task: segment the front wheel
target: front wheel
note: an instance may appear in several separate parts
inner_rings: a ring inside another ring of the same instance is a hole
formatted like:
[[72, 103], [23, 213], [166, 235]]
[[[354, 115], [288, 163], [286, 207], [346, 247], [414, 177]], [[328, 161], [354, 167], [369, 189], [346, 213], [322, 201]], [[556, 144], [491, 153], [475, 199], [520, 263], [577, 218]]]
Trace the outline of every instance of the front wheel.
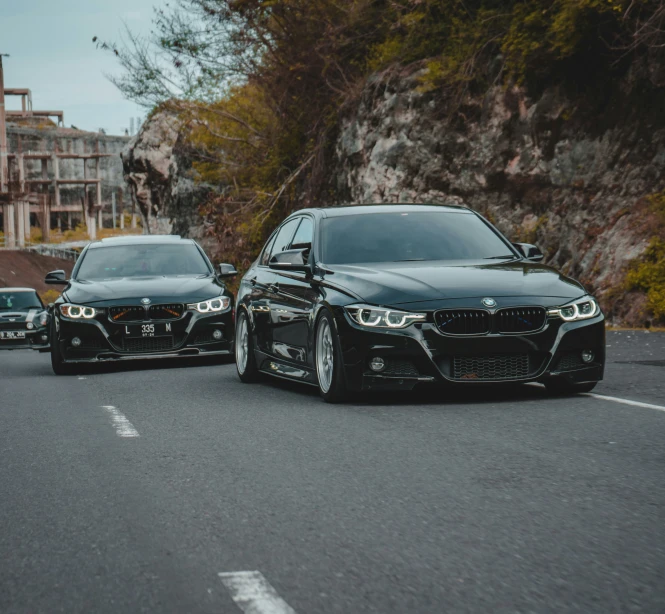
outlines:
[[328, 310], [324, 310], [317, 323], [315, 349], [317, 379], [321, 396], [326, 402], [335, 403], [345, 400], [348, 394], [343, 369], [342, 353], [339, 340], [335, 328], [333, 316]]
[[60, 349], [60, 345], [58, 341], [55, 321], [51, 321], [51, 325], [50, 348], [52, 369], [56, 375], [69, 375], [73, 373], [73, 367], [65, 362]]
[[236, 329], [235, 346], [235, 353], [237, 372], [241, 381], [245, 383], [252, 383], [258, 381], [260, 374], [255, 360], [251, 336], [249, 317], [245, 310], [241, 309], [238, 313]]
[[565, 381], [555, 380], [545, 382], [546, 391], [552, 396], [560, 396], [574, 394], [591, 392], [597, 384], [596, 382], [577, 384], [572, 384]]

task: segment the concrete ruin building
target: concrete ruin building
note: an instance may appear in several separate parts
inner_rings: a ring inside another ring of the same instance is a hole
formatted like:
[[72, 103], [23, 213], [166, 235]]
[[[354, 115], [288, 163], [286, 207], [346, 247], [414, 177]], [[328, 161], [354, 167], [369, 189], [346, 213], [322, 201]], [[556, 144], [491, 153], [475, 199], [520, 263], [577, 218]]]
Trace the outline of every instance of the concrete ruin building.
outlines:
[[[33, 108], [31, 91], [26, 88], [4, 88], [1, 56], [0, 59], [0, 206], [2, 210], [1, 229], [4, 235], [4, 247], [23, 246], [30, 241], [31, 227], [40, 226], [43, 241], [48, 241], [52, 228], [71, 229], [81, 225], [86, 227], [90, 238], [95, 238], [97, 227], [124, 225], [124, 212], [134, 213], [131, 194], [124, 181], [120, 153], [129, 140], [129, 136], [114, 136], [64, 127], [63, 111], [51, 110], [40, 111]], [[20, 97], [21, 110], [5, 110], [5, 98], [11, 96]], [[136, 225], [136, 215], [132, 215], [132, 225]]]

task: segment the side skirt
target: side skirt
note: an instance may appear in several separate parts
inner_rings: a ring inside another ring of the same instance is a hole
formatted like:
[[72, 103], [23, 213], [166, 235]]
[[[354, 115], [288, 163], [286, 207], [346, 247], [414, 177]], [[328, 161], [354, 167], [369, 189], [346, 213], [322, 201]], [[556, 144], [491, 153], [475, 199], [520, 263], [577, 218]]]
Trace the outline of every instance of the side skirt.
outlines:
[[260, 371], [273, 376], [294, 381], [300, 381], [309, 385], [318, 386], [316, 375], [312, 369], [304, 365], [300, 364], [296, 365], [290, 364], [280, 358], [272, 356], [255, 349], [255, 354]]

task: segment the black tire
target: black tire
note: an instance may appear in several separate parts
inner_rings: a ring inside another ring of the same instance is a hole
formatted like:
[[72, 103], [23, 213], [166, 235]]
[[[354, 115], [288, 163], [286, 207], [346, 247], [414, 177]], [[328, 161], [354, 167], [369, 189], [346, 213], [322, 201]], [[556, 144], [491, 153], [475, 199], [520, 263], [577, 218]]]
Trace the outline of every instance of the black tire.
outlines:
[[[247, 312], [243, 309], [239, 309], [236, 321], [235, 348], [235, 355], [237, 372], [240, 379], [243, 383], [254, 383], [260, 380], [260, 373], [255, 358], [251, 332], [251, 326]], [[244, 344], [244, 339], [241, 337], [246, 334], [246, 344]], [[244, 349], [246, 354], [243, 360], [242, 351]], [[243, 370], [242, 362], [246, 363]], [[243, 332], [243, 326], [245, 327]]]
[[[333, 316], [329, 310], [324, 308], [321, 312], [316, 324], [314, 350], [316, 375], [319, 389], [322, 398], [329, 403], [339, 403], [347, 400], [349, 396], [344, 373], [342, 351]], [[321, 335], [324, 334], [322, 329], [326, 326], [330, 334], [332, 361], [332, 375], [327, 377], [323, 376], [319, 373], [319, 342]], [[328, 384], [328, 377], [330, 380]]]
[[54, 320], [51, 321], [51, 330], [50, 349], [52, 369], [56, 375], [71, 375], [73, 372], [73, 365], [66, 363], [62, 355], [57, 337], [56, 325]]
[[597, 384], [596, 382], [577, 384], [572, 384], [563, 380], [551, 380], [545, 382], [545, 386], [550, 396], [560, 396], [591, 392]]

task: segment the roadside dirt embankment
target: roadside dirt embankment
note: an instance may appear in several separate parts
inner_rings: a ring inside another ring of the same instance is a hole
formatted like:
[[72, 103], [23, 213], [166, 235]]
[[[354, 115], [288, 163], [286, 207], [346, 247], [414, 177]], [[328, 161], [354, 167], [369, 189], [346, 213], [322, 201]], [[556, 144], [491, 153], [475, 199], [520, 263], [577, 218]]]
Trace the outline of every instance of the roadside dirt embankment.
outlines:
[[45, 256], [28, 252], [9, 250], [0, 250], [0, 288], [7, 287], [27, 287], [36, 289], [42, 297], [48, 290], [55, 291], [56, 297], [60, 290], [60, 286], [51, 286], [44, 283], [44, 278], [47, 272], [63, 268], [69, 276], [74, 266], [74, 261]]

